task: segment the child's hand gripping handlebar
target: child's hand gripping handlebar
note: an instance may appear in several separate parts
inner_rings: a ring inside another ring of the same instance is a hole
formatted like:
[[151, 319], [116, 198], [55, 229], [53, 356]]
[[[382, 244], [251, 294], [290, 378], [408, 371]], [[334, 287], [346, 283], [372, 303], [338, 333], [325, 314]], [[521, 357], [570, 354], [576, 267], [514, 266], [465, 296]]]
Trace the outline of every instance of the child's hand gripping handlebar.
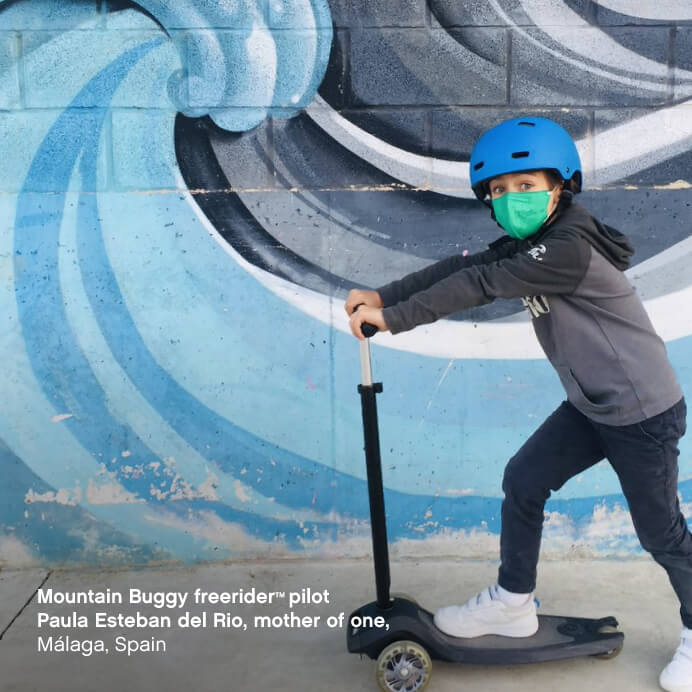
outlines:
[[[376, 334], [380, 330], [376, 326], [365, 322], [361, 324], [361, 331], [363, 335], [366, 339], [370, 338]], [[358, 310], [360, 306], [366, 304], [362, 303], [354, 308], [354, 312]]]

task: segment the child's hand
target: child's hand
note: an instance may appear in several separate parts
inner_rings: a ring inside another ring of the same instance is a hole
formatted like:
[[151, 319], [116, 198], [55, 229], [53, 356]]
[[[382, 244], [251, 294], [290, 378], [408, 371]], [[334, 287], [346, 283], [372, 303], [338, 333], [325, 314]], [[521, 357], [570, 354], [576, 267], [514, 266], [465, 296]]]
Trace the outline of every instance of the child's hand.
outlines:
[[377, 327], [379, 331], [387, 331], [387, 326], [384, 320], [381, 309], [361, 304], [359, 308], [351, 314], [350, 323], [350, 327], [352, 332], [358, 339], [362, 340], [365, 338], [361, 330], [362, 323], [368, 323]]
[[359, 305], [363, 305], [375, 308], [382, 308], [383, 306], [382, 299], [377, 291], [369, 290], [354, 289], [349, 292], [347, 300], [345, 304], [345, 309], [348, 316], [352, 315], [354, 311]]

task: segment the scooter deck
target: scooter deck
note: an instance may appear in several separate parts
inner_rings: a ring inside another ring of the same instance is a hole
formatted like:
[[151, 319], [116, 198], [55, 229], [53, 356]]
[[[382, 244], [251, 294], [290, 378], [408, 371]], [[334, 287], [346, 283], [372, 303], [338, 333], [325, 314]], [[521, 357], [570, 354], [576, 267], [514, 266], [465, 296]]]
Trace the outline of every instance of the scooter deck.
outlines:
[[[624, 633], [611, 631], [619, 624], [613, 616], [597, 619], [545, 615], [539, 615], [539, 629], [533, 636], [518, 638], [490, 635], [473, 638], [460, 638], [447, 635], [434, 626], [433, 614], [411, 600], [404, 598], [393, 598], [391, 608], [380, 609], [374, 601], [352, 612], [348, 620], [347, 643], [350, 653], [364, 653], [375, 660], [386, 646], [395, 641], [412, 640], [422, 645], [433, 659], [451, 662], [475, 664], [509, 664], [530, 663], [610, 653], [623, 645]], [[364, 618], [384, 617], [388, 628], [365, 627], [353, 628], [350, 623], [354, 615]]]

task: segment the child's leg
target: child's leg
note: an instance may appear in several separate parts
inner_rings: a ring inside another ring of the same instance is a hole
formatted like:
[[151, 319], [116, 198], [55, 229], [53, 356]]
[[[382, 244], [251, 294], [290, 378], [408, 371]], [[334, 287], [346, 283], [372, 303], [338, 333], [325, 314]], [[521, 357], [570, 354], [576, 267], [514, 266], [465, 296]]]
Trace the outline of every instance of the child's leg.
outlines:
[[452, 636], [471, 637], [493, 634], [514, 637], [525, 637], [533, 635], [539, 627], [534, 601], [530, 594], [535, 588], [536, 572], [543, 521], [543, 508], [551, 490], [557, 490], [566, 480], [600, 460], [603, 456], [597, 433], [585, 417], [567, 402], [563, 402], [529, 439], [507, 465], [503, 483], [505, 498], [502, 505], [501, 562], [497, 586], [491, 586], [463, 604], [442, 607], [435, 613], [434, 622], [440, 630]]
[[535, 589], [536, 573], [544, 515], [544, 505], [552, 490], [557, 490], [569, 479], [598, 462], [605, 456], [597, 433], [590, 421], [566, 400], [552, 413], [511, 459], [506, 468], [502, 485], [505, 496], [502, 506], [501, 547], [501, 562], [498, 584], [508, 591], [519, 593], [529, 593]]
[[692, 537], [680, 509], [677, 495], [679, 440], [686, 431], [686, 400], [682, 400], [666, 411], [639, 424], [619, 427], [599, 426], [609, 461], [617, 473], [628, 503], [634, 526], [641, 544], [666, 571], [681, 604], [680, 614], [685, 627], [692, 628]]

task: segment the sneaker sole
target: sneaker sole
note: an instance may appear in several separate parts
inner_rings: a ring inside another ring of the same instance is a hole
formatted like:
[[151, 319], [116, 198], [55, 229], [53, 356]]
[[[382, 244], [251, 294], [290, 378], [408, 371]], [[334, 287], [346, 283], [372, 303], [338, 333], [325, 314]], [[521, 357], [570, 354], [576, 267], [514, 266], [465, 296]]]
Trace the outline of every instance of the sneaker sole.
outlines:
[[664, 685], [659, 679], [659, 686], [667, 692], [692, 692], [692, 685], [686, 683], [684, 684], [672, 684]]

